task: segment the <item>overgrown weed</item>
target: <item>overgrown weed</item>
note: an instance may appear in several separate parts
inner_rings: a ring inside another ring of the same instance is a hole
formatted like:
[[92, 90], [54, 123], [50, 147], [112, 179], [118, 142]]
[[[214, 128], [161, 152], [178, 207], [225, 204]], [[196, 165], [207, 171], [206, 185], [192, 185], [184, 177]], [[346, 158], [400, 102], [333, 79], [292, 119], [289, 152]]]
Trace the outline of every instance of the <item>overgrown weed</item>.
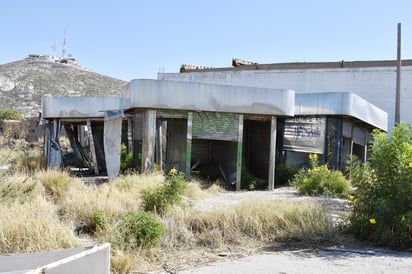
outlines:
[[[120, 226], [131, 211], [139, 217], [142, 211], [142, 194], [148, 189], [156, 189], [163, 185], [166, 177], [158, 172], [152, 175], [124, 175], [107, 184], [95, 185], [86, 185], [78, 178], [71, 177], [67, 172], [55, 171], [36, 171], [32, 173], [17, 173], [9, 174], [0, 181], [0, 254], [59, 249], [78, 245], [78, 239], [85, 233], [96, 242], [110, 242], [112, 246], [112, 273], [125, 273], [137, 267], [145, 271], [159, 267], [166, 261], [171, 264], [182, 260], [182, 254], [190, 254], [194, 259], [199, 257], [199, 250], [213, 254], [216, 249], [247, 248], [265, 245], [272, 245], [280, 241], [294, 240], [312, 242], [321, 239], [332, 239], [335, 232], [329, 216], [317, 204], [308, 201], [266, 202], [247, 202], [234, 207], [218, 208], [210, 212], [201, 212], [192, 208], [186, 203], [182, 206], [176, 205], [173, 201], [163, 215], [152, 215], [165, 225], [165, 230], [159, 246], [153, 246], [137, 239], [133, 248], [127, 248]], [[225, 190], [218, 184], [210, 184], [205, 187], [201, 182], [194, 181], [188, 183], [184, 195], [179, 184], [176, 188], [179, 195], [183, 195], [185, 201], [204, 198]], [[75, 229], [79, 234], [76, 238]], [[149, 222], [148, 228], [153, 224]]]

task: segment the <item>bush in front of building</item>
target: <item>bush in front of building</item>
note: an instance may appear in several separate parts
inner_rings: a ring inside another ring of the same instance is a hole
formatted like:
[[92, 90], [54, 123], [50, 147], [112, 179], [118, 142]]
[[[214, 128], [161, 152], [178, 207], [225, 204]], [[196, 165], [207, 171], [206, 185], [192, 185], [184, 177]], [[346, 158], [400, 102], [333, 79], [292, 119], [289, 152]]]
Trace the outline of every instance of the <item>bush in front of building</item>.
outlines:
[[350, 191], [351, 186], [350, 181], [346, 179], [340, 171], [336, 170], [330, 170], [327, 165], [323, 165], [319, 166], [318, 161], [318, 156], [314, 154], [309, 155], [310, 163], [310, 168], [306, 169], [302, 169], [296, 174], [291, 182], [292, 185], [297, 187], [300, 193], [308, 195], [328, 195], [334, 197], [347, 197]]
[[349, 165], [350, 176], [356, 191], [350, 196], [353, 206], [353, 211], [350, 217], [349, 231], [353, 232], [358, 238], [370, 240], [376, 244], [398, 249], [407, 249], [412, 248], [412, 131], [412, 126], [402, 122], [395, 127], [390, 135], [377, 131], [373, 132], [373, 143], [370, 149], [370, 157], [365, 164], [359, 163], [356, 159], [352, 159]]
[[120, 172], [123, 174], [133, 169], [133, 154], [132, 152], [128, 152], [127, 146], [123, 143], [121, 145], [121, 155]]
[[150, 247], [154, 246], [159, 243], [161, 238], [165, 231], [165, 226], [162, 221], [157, 218], [154, 214], [147, 212], [140, 211], [138, 212], [132, 212], [126, 213], [121, 216], [121, 221], [118, 228], [120, 235], [120, 243], [124, 250], [138, 250], [143, 247]]
[[185, 181], [184, 174], [179, 172], [174, 168], [172, 168], [163, 184], [155, 188], [151, 189], [144, 190], [142, 194], [142, 206], [144, 211], [148, 211], [157, 213], [162, 214], [172, 205], [180, 202], [187, 187], [187, 182]]

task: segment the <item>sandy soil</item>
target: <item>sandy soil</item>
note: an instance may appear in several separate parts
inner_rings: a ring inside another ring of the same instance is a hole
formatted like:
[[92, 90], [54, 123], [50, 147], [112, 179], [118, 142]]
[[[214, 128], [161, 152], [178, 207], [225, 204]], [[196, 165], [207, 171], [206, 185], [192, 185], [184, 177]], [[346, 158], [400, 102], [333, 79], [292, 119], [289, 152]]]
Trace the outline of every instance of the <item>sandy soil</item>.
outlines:
[[[185, 267], [169, 268], [163, 271], [153, 273], [241, 273], [339, 273], [412, 273], [412, 253], [404, 252], [394, 252], [383, 249], [360, 247], [353, 248], [343, 246], [298, 248], [294, 247], [281, 247], [274, 250], [260, 250], [256, 252], [251, 252], [249, 256], [231, 256], [231, 254], [219, 254], [220, 260], [197, 267], [189, 266]], [[278, 199], [315, 199], [327, 209], [336, 223], [342, 221], [341, 215], [350, 211], [350, 205], [348, 201], [334, 198], [307, 197], [298, 194], [295, 188], [289, 187], [284, 187], [269, 191], [231, 192], [219, 193], [202, 200], [193, 201], [193, 207], [203, 211], [211, 210], [215, 207], [234, 205], [242, 201], [253, 200], [268, 201]]]

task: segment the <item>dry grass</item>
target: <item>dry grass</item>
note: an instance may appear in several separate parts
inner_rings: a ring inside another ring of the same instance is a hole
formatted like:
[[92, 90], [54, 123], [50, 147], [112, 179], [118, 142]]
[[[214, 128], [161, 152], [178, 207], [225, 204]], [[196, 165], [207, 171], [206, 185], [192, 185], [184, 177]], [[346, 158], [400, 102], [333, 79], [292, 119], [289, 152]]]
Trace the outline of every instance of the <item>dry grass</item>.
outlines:
[[71, 178], [73, 182], [70, 187], [65, 193], [63, 199], [58, 203], [59, 211], [65, 220], [70, 220], [77, 224], [84, 222], [87, 223], [94, 214], [99, 211], [104, 211], [110, 220], [115, 221], [122, 213], [139, 210], [141, 202], [140, 196], [142, 190], [160, 184], [164, 178], [161, 174], [157, 174], [152, 176], [144, 175], [129, 175], [117, 178], [116, 180], [109, 184], [96, 185], [86, 186], [78, 179]]
[[163, 219], [167, 226], [167, 230], [160, 247], [150, 250], [140, 250], [133, 254], [122, 254], [121, 259], [126, 260], [131, 259], [141, 272], [167, 267], [177, 267], [190, 264], [201, 264], [220, 259], [218, 254], [228, 252], [237, 256], [244, 256], [257, 249], [267, 246], [271, 247], [284, 242], [295, 241], [308, 244], [317, 244], [321, 241], [334, 239], [336, 233], [329, 215], [315, 202], [307, 200], [299, 201], [246, 202], [233, 207], [217, 209], [210, 212], [202, 212], [186, 207], [175, 207], [167, 212]]
[[262, 244], [275, 243], [279, 241], [293, 240], [304, 241], [313, 241], [321, 239], [331, 239], [335, 233], [331, 219], [319, 205], [309, 200], [298, 201], [246, 202], [234, 207], [216, 209], [210, 212], [200, 212], [195, 210], [176, 208], [164, 218], [168, 226], [168, 232], [163, 242], [165, 247], [174, 249], [179, 248], [194, 248], [198, 247], [221, 248], [230, 245], [240, 246], [258, 242]]
[[36, 179], [24, 173], [17, 173], [12, 175], [3, 177], [0, 183], [0, 254], [10, 253], [31, 252], [56, 249], [66, 247], [72, 247], [77, 245], [77, 240], [71, 228], [60, 221], [55, 205], [46, 199], [45, 190], [42, 184]]
[[[37, 171], [33, 173], [10, 173], [0, 179], [0, 254], [48, 250], [75, 246], [79, 242], [73, 231], [80, 224], [89, 222], [94, 214], [103, 211], [107, 217], [107, 228], [90, 235], [93, 241], [108, 241], [112, 243], [112, 273], [121, 273], [139, 266], [139, 271], [146, 271], [161, 267], [166, 262], [170, 265], [202, 260], [213, 260], [212, 254], [216, 254], [216, 250], [255, 248], [259, 246], [274, 245], [281, 241], [297, 240], [309, 243], [323, 239], [332, 239], [335, 234], [331, 219], [316, 203], [309, 200], [293, 201], [245, 202], [233, 207], [217, 208], [209, 212], [201, 212], [193, 208], [187, 203], [182, 206], [176, 206], [167, 211], [162, 220], [166, 225], [167, 229], [159, 247], [150, 249], [142, 249], [127, 253], [117, 248], [117, 225], [122, 214], [141, 209], [141, 193], [149, 188], [155, 188], [165, 180], [163, 174], [143, 175], [128, 175], [120, 177], [108, 184], [94, 185], [86, 185], [78, 178], [72, 178], [67, 172], [53, 171]], [[217, 184], [205, 185], [197, 181], [189, 182], [186, 194], [186, 201], [205, 198], [223, 191]]]

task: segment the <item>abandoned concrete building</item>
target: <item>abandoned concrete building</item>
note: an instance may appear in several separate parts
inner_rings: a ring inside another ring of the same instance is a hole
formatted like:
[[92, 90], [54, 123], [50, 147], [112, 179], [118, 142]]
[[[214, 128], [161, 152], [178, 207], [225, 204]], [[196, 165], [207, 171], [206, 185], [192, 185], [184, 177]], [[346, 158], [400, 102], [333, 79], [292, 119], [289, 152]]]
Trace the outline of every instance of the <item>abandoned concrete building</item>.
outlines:
[[[343, 168], [348, 154], [356, 154], [362, 159], [367, 158], [367, 146], [372, 129], [387, 130], [387, 113], [355, 94], [346, 92], [295, 94], [294, 90], [243, 86], [159, 80], [133, 80], [126, 85], [119, 97], [44, 97], [42, 104], [42, 117], [46, 124], [45, 145], [49, 168], [71, 166], [90, 170], [94, 173], [114, 177], [118, 175], [120, 168], [121, 143], [133, 154], [135, 167], [140, 166], [142, 172], [152, 172], [155, 168], [168, 171], [172, 166], [189, 176], [196, 174], [203, 177], [219, 177], [240, 190], [242, 168], [246, 168], [257, 177], [267, 182], [267, 189], [275, 188], [276, 155], [281, 153], [289, 164], [304, 164], [308, 154], [313, 153], [321, 155], [322, 161], [330, 163], [334, 168]], [[66, 153], [59, 139], [63, 129], [70, 143], [71, 153]]]

